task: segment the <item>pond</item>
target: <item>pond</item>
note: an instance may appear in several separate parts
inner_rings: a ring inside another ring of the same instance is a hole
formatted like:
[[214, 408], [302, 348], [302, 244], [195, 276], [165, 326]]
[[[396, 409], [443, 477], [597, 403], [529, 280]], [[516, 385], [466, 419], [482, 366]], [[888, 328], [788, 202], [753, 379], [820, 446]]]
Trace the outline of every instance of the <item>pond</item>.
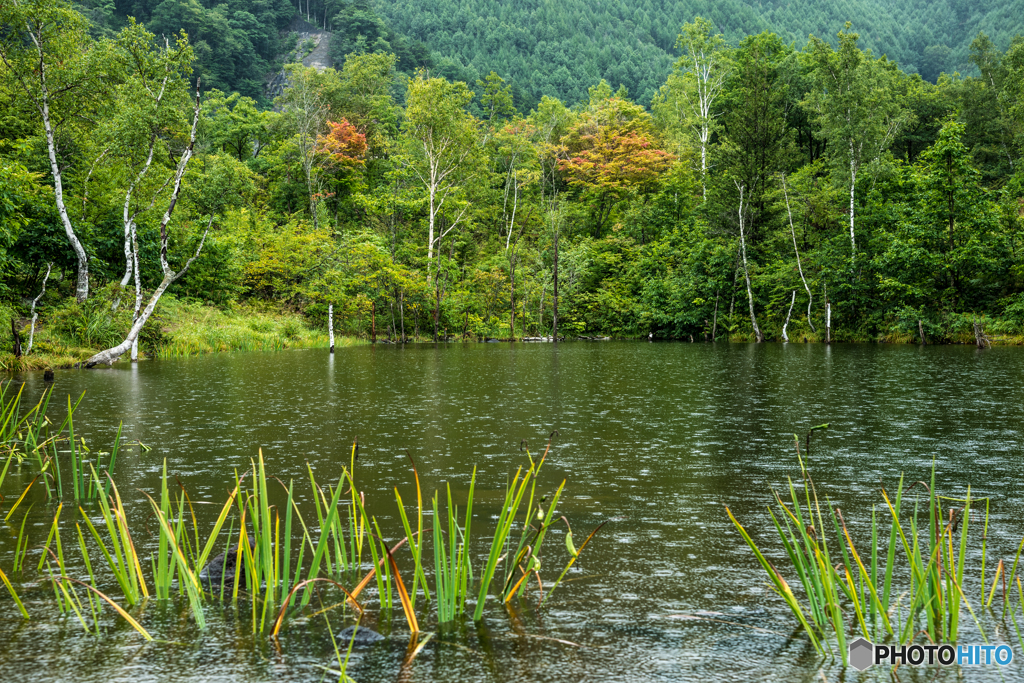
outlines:
[[[785, 568], [767, 509], [773, 489], [800, 475], [792, 436], [820, 423], [808, 462], [820, 495], [840, 507], [863, 551], [869, 544], [871, 505], [881, 505], [880, 480], [891, 490], [904, 472], [908, 482], [929, 478], [934, 458], [938, 487], [949, 496], [991, 496], [988, 561], [1011, 560], [1024, 530], [1024, 502], [1019, 481], [1024, 413], [1024, 350], [944, 346], [577, 343], [380, 346], [348, 347], [331, 357], [323, 350], [217, 355], [57, 373], [55, 397], [87, 395], [74, 415], [76, 431], [92, 449], [108, 450], [121, 421], [125, 438], [152, 448], [124, 448], [114, 474], [145, 557], [153, 550], [153, 518], [142, 492], [157, 493], [164, 459], [196, 504], [200, 528], [210, 528], [239, 472], [262, 450], [269, 474], [294, 483], [301, 505], [313, 519], [307, 462], [321, 482], [336, 482], [358, 437], [357, 476], [368, 506], [391, 544], [403, 537], [393, 490], [415, 501], [411, 454], [427, 494], [450, 482], [456, 498], [465, 494], [474, 465], [477, 469], [476, 534], [490, 533], [507, 480], [554, 437], [538, 487], [549, 495], [566, 479], [557, 511], [571, 522], [577, 545], [601, 522], [608, 521], [540, 612], [535, 587], [509, 611], [490, 601], [482, 626], [470, 622], [430, 640], [410, 667], [402, 667], [408, 634], [400, 608], [389, 618], [369, 596], [366, 624], [393, 637], [383, 645], [355, 651], [348, 673], [357, 681], [707, 681], [890, 680], [879, 666], [864, 673], [817, 656], [725, 514], [726, 505]], [[103, 613], [100, 638], [86, 633], [73, 617], [58, 615], [53, 590], [45, 581], [27, 581], [21, 590], [33, 619], [22, 622], [6, 593], [0, 589], [0, 667], [5, 681], [320, 681], [324, 666], [338, 668], [330, 636], [320, 617], [299, 619], [285, 627], [279, 642], [251, 634], [246, 604], [209, 608], [205, 632], [194, 627], [185, 599], [143, 605], [138, 614], [158, 642], [146, 643], [108, 609]], [[1009, 667], [900, 671], [901, 680], [1002, 680], [1022, 676], [1024, 653]], [[28, 523], [32, 575], [55, 509], [36, 488]], [[561, 525], [553, 532], [541, 575], [548, 589], [568, 559]], [[21, 511], [0, 528], [0, 569], [11, 567]], [[991, 639], [1018, 647], [1005, 622], [981, 614]], [[19, 376], [33, 404], [45, 388], [41, 374]], [[27, 463], [4, 487], [8, 498], [34, 476]], [[965, 617], [961, 642], [981, 642], [972, 621]], [[347, 623], [341, 609], [330, 612], [335, 631]], [[71, 526], [62, 539], [67, 550], [77, 542]], [[403, 549], [396, 557], [404, 572], [412, 561]], [[965, 594], [976, 597], [982, 588], [965, 580]]]

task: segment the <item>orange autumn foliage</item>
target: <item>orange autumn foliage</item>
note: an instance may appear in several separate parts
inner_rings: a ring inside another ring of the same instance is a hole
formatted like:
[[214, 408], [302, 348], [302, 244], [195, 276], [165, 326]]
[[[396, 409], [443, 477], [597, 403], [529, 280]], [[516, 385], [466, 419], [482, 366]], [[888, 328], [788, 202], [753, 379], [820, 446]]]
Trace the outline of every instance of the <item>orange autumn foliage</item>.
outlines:
[[333, 163], [341, 167], [350, 168], [364, 164], [363, 158], [367, 149], [366, 136], [344, 118], [340, 122], [328, 121], [330, 131], [325, 135], [318, 136], [317, 146], [320, 151], [328, 156]]
[[568, 137], [568, 145], [562, 150], [567, 156], [559, 161], [559, 168], [567, 174], [568, 183], [599, 191], [617, 191], [633, 186], [649, 184], [666, 171], [675, 157], [659, 147], [646, 117], [629, 116], [633, 112], [620, 112], [625, 106], [616, 98], [610, 98], [598, 111], [586, 114]]

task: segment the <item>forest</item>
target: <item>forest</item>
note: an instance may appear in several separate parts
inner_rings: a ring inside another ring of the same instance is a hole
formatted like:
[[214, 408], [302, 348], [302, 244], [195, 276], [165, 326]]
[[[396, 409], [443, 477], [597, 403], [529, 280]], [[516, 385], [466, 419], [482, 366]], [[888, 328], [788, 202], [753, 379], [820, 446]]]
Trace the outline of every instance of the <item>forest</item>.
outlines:
[[[162, 344], [161, 312], [173, 301], [230, 312], [286, 311], [313, 328], [381, 341], [598, 336], [686, 339], [932, 342], [974, 341], [976, 323], [991, 338], [1024, 339], [1024, 256], [1016, 253], [1024, 212], [1024, 40], [979, 32], [968, 42], [963, 72], [943, 70], [923, 79], [921, 69], [874, 52], [850, 24], [824, 16], [821, 32], [799, 42], [761, 27], [772, 11], [739, 26], [692, 14], [652, 42], [665, 58], [644, 55], [644, 26], [668, 30], [668, 14], [646, 9], [647, 23], [593, 10], [591, 16], [637, 38], [636, 58], [648, 71], [616, 77], [584, 60], [569, 64], [535, 46], [534, 57], [571, 74], [572, 88], [509, 51], [521, 38], [479, 41], [458, 37], [455, 7], [444, 21], [418, 23], [412, 7], [346, 3], [308, 7], [275, 0], [205, 6], [194, 0], [73, 5], [63, 0], [19, 0], [0, 7], [0, 310], [23, 335], [48, 330], [89, 349], [81, 359], [99, 363]], [[303, 68], [301, 44], [289, 28], [298, 17], [331, 32], [334, 69]], [[284, 70], [286, 88], [271, 101], [265, 86], [274, 69]], [[489, 2], [464, 7], [483, 21]], [[632, 67], [609, 46], [608, 64]], [[453, 44], [480, 57], [460, 62]], [[545, 3], [524, 3], [536, 13], [556, 11]], [[576, 21], [579, 41], [596, 34]]]

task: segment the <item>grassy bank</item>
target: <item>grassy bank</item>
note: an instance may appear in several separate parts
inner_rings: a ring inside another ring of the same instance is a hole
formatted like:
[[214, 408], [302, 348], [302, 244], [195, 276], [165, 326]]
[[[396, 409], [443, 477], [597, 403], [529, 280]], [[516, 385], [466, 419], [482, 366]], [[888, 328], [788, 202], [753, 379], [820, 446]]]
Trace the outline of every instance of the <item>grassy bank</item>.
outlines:
[[[311, 321], [302, 314], [263, 305], [237, 304], [226, 309], [165, 295], [140, 336], [140, 355], [144, 358], [177, 358], [229, 351], [267, 351], [294, 348], [326, 348], [330, 340], [322, 322]], [[13, 371], [70, 367], [123, 340], [131, 324], [130, 300], [114, 309], [116, 290], [109, 286], [95, 291], [88, 301], [80, 304], [69, 297], [40, 309], [31, 351], [16, 360], [8, 324], [13, 319], [20, 332], [23, 350], [28, 350], [30, 320], [25, 311], [7, 302], [0, 302], [0, 360], [0, 370]], [[911, 315], [891, 322], [883, 333], [847, 328], [837, 319], [831, 337], [834, 342], [920, 344], [919, 330], [923, 330], [928, 344], [975, 344], [973, 324], [977, 319], [992, 345], [1024, 345], [1024, 333], [1015, 321], [969, 314], [946, 314], [936, 320], [919, 323]], [[804, 321], [792, 320], [788, 328], [791, 342], [824, 343], [825, 329], [811, 330]], [[754, 341], [753, 335], [741, 329], [730, 328], [722, 321], [719, 339], [738, 343]], [[336, 348], [368, 343], [365, 338], [336, 335]], [[414, 335], [409, 331], [408, 341], [431, 341], [431, 334]], [[765, 334], [769, 341], [780, 341], [781, 334], [773, 334], [770, 325]], [[378, 340], [386, 341], [387, 329], [378, 329]], [[693, 336], [692, 341], [703, 341], [703, 337]]]
[[[193, 356], [222, 351], [266, 351], [293, 348], [327, 347], [329, 342], [326, 329], [315, 329], [301, 314], [265, 308], [237, 306], [227, 310], [184, 300], [165, 294], [140, 337], [140, 356], [146, 358], [169, 358]], [[132, 314], [122, 306], [113, 312], [110, 292], [103, 290], [83, 304], [68, 300], [42, 311], [36, 324], [32, 350], [18, 359], [14, 357], [10, 332], [0, 347], [0, 369], [11, 371], [70, 367], [121, 341], [129, 330]], [[7, 303], [0, 306], [0, 320], [9, 321], [13, 318], [21, 334], [23, 351], [29, 347], [30, 319], [21, 315]], [[362, 343], [360, 339], [336, 336], [336, 348]]]

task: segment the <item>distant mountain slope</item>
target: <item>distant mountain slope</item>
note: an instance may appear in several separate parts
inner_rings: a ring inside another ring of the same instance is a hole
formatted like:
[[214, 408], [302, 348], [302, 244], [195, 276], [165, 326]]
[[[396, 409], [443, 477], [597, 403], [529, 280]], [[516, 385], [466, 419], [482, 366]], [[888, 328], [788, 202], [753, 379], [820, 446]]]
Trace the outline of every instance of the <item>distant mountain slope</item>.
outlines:
[[831, 40], [849, 19], [861, 37], [861, 45], [898, 61], [903, 68], [933, 80], [941, 71], [968, 70], [969, 43], [981, 29], [1003, 48], [1024, 26], [1024, 0], [894, 0], [715, 0], [378, 0], [374, 9], [397, 31], [424, 42], [438, 59], [451, 59], [482, 75], [492, 70], [517, 84], [534, 100], [547, 93], [574, 102], [585, 98], [587, 87], [604, 77], [614, 87], [624, 83], [633, 98], [646, 104], [664, 81], [678, 52], [673, 48], [680, 26], [699, 15], [710, 18], [733, 45], [746, 35], [772, 30], [801, 49], [810, 33]]

